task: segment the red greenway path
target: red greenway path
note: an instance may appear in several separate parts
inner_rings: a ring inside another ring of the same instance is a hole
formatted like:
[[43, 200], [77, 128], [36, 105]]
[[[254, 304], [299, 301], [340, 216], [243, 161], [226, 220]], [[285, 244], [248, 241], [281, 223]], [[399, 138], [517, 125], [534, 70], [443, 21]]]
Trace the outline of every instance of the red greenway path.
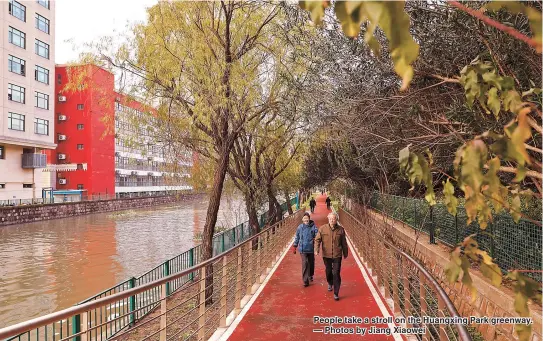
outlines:
[[[348, 258], [343, 260], [341, 271], [342, 283], [339, 295], [340, 301], [333, 301], [333, 292], [328, 292], [322, 256], [315, 257], [315, 280], [307, 287], [303, 287], [301, 272], [301, 261], [299, 253], [293, 255], [291, 247], [261, 292], [228, 339], [235, 341], [258, 340], [298, 341], [305, 340], [403, 340], [398, 336], [394, 337], [383, 334], [350, 335], [346, 334], [325, 334], [323, 329], [327, 324], [314, 324], [314, 316], [319, 316], [324, 318], [352, 316], [364, 318], [383, 317], [383, 313], [364, 278], [351, 250]], [[320, 195], [316, 198], [317, 206], [311, 217], [319, 227], [328, 222], [327, 215], [330, 211], [326, 207], [325, 196]], [[356, 330], [356, 326], [369, 329], [371, 326], [383, 328], [390, 327], [386, 324], [366, 324], [362, 323], [349, 324], [333, 324], [333, 328], [352, 328]]]

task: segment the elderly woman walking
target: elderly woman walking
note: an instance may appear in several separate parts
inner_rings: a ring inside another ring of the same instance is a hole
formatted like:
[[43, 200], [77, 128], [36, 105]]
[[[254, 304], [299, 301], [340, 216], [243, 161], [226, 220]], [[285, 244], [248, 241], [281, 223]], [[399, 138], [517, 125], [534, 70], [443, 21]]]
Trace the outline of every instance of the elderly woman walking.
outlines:
[[298, 248], [302, 261], [302, 278], [305, 287], [309, 286], [309, 282], [313, 281], [315, 260], [314, 255], [314, 240], [317, 234], [318, 230], [316, 226], [312, 220], [310, 220], [310, 214], [306, 212], [302, 218], [302, 223], [298, 226], [295, 239], [293, 246], [293, 251], [295, 255]]

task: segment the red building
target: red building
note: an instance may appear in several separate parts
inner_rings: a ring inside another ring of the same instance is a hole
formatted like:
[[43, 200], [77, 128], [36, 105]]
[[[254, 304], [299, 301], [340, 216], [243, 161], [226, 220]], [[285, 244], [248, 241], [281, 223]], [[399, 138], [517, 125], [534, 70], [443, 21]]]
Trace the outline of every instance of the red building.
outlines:
[[[89, 195], [115, 193], [115, 174], [114, 105], [115, 98], [114, 85], [114, 75], [94, 65], [85, 65], [77, 67], [71, 67], [60, 65], [55, 68], [55, 88], [58, 95], [55, 109], [56, 113], [55, 127], [57, 148], [51, 155], [51, 160], [59, 165], [66, 164], [77, 165], [77, 171], [57, 171], [56, 190], [79, 189], [85, 189]], [[79, 86], [75, 89], [64, 89], [70, 77], [77, 77]], [[86, 171], [82, 168], [86, 163]]]
[[87, 195], [114, 196], [120, 197], [162, 194], [166, 192], [191, 189], [187, 180], [194, 156], [190, 151], [180, 150], [169, 161], [162, 143], [155, 138], [154, 131], [157, 123], [155, 118], [145, 113], [156, 114], [155, 109], [114, 91], [114, 75], [98, 66], [88, 64], [79, 66], [57, 66], [55, 72], [55, 85], [57, 97], [55, 109], [55, 126], [57, 149], [49, 154], [50, 165], [49, 169], [53, 172], [52, 187], [58, 191], [67, 190], [85, 190]]

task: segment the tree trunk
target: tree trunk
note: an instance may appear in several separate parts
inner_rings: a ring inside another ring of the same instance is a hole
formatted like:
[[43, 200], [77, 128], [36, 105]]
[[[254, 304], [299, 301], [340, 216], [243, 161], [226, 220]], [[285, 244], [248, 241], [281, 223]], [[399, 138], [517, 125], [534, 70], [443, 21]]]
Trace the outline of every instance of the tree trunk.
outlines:
[[250, 195], [245, 195], [246, 210], [249, 218], [249, 225], [251, 230], [253, 234], [260, 232], [260, 228], [258, 218], [257, 210], [256, 210], [254, 201]]
[[287, 190], [285, 190], [284, 193], [286, 199], [287, 205], [288, 214], [291, 215], [294, 213], [292, 207], [292, 205], [290, 203], [290, 199], [289, 194]]
[[268, 201], [269, 207], [269, 213], [268, 220], [270, 224], [270, 225], [274, 224], [280, 220], [282, 219], [281, 205], [278, 202], [273, 192], [271, 184], [267, 186]]
[[[222, 155], [221, 155], [215, 171], [213, 183], [213, 189], [210, 196], [202, 238], [202, 262], [213, 257], [213, 239], [222, 192], [228, 164], [229, 156], [229, 152], [223, 151]], [[213, 284], [213, 268], [211, 264], [210, 266], [206, 267], [206, 305], [212, 304]]]

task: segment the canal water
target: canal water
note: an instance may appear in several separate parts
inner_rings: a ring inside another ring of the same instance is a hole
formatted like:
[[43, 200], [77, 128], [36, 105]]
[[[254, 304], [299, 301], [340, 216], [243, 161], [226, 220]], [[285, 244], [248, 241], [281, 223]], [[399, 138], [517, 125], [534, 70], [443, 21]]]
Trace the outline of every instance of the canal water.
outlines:
[[[114, 212], [0, 227], [0, 328], [71, 306], [130, 277], [140, 275], [169, 259], [200, 243], [199, 236], [203, 230], [208, 202], [207, 197], [203, 195], [174, 205]], [[243, 200], [222, 197], [217, 226], [232, 227], [247, 220]]]

